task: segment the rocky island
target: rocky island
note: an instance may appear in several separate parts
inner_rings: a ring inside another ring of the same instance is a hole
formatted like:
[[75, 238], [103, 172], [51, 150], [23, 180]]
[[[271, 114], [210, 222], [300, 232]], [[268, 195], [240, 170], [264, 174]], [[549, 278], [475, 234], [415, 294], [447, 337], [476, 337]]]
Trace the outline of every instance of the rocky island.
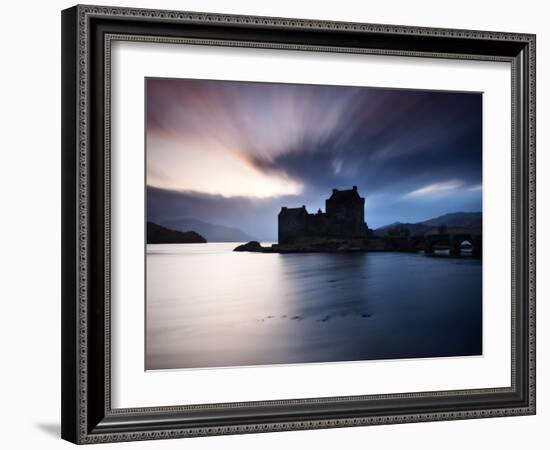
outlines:
[[346, 252], [364, 252], [368, 250], [368, 242], [365, 240], [356, 240], [326, 239], [324, 240], [306, 240], [289, 244], [274, 244], [270, 246], [262, 246], [258, 241], [253, 241], [237, 246], [233, 251], [242, 252], [275, 253], [315, 253]]
[[450, 255], [460, 255], [464, 248], [469, 248], [472, 256], [481, 257], [482, 240], [481, 221], [481, 213], [453, 213], [416, 224], [405, 224], [397, 223], [375, 230], [369, 229], [365, 221], [364, 212], [365, 199], [358, 194], [357, 187], [347, 190], [333, 189], [332, 196], [325, 201], [325, 212], [309, 213], [304, 205], [297, 208], [282, 207], [278, 217], [278, 243], [263, 247], [258, 241], [253, 241], [237, 246], [233, 251], [242, 252], [275, 253], [386, 252], [391, 251], [413, 252], [422, 251], [426, 254], [432, 254], [441, 249], [448, 249]]
[[261, 246], [258, 242], [254, 241], [238, 246], [234, 251], [244, 251], [268, 253], [285, 253], [367, 251], [367, 244], [368, 228], [364, 218], [364, 211], [365, 199], [359, 195], [357, 187], [353, 185], [352, 189], [346, 190], [333, 189], [332, 194], [325, 202], [325, 213], [319, 209], [316, 213], [308, 213], [304, 205], [297, 208], [282, 207], [278, 217], [278, 243], [268, 247]]

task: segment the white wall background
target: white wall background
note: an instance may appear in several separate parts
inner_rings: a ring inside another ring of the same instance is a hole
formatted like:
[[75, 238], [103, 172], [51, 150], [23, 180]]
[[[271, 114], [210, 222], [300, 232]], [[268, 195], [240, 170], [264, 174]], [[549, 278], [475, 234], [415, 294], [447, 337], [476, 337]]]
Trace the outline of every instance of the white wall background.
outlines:
[[[70, 444], [59, 439], [60, 369], [60, 24], [60, 10], [73, 5], [70, 1], [55, 0], [47, 2], [12, 2], [2, 7], [0, 91], [1, 133], [0, 156], [1, 264], [0, 325], [1, 366], [0, 373], [0, 445], [4, 448], [69, 448]], [[545, 80], [550, 79], [550, 30], [547, 25], [549, 15], [544, 2], [534, 0], [481, 2], [477, 0], [455, 2], [423, 1], [361, 2], [350, 0], [331, 2], [284, 0], [257, 2], [250, 0], [158, 0], [112, 0], [105, 3], [112, 5], [339, 20], [537, 33], [538, 52], [538, 233], [538, 416], [463, 421], [203, 438], [198, 439], [117, 444], [117, 448], [176, 448], [203, 449], [222, 448], [235, 449], [316, 447], [321, 448], [390, 448], [454, 449], [491, 447], [505, 449], [521, 447], [542, 448], [548, 440], [545, 424], [550, 423], [550, 390], [547, 384], [550, 355], [547, 343], [550, 337], [550, 309], [545, 301], [550, 293], [548, 259], [550, 218], [548, 195], [550, 178], [543, 176], [550, 166], [547, 150], [550, 140], [546, 125], [550, 120], [550, 89]]]

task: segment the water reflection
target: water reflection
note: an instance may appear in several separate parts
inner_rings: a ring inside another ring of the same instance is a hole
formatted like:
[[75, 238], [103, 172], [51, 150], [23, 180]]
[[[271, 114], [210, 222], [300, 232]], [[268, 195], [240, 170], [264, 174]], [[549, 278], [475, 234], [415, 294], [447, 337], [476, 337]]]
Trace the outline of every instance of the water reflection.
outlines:
[[481, 261], [472, 259], [433, 258], [418, 254], [389, 253], [311, 254], [264, 254], [231, 252], [235, 244], [211, 243], [199, 244], [149, 246], [147, 257], [147, 369], [213, 367], [415, 357], [473, 355], [481, 353]]

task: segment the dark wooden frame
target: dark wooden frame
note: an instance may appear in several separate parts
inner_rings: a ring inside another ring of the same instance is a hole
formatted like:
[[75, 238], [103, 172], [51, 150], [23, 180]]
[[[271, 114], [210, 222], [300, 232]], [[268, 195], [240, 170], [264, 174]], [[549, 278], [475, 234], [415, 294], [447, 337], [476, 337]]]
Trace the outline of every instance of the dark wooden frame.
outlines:
[[[62, 438], [77, 443], [87, 443], [379, 424], [535, 414], [535, 35], [366, 24], [89, 6], [76, 6], [62, 12]], [[512, 381], [511, 386], [502, 388], [309, 399], [128, 409], [112, 409], [110, 398], [110, 44], [113, 40], [134, 40], [252, 47], [320, 51], [502, 61], [510, 61], [512, 68], [512, 209], [511, 213], [512, 233]]]

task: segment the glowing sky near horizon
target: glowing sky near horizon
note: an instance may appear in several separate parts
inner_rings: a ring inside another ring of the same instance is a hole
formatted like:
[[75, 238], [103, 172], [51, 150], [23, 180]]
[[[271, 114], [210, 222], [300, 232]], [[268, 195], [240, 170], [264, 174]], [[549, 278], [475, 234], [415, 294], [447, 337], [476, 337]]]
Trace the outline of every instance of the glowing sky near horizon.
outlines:
[[300, 151], [303, 143], [321, 144], [342, 128], [355, 90], [350, 88], [337, 97], [323, 87], [296, 85], [218, 82], [195, 80], [149, 80], [147, 86], [147, 113], [148, 185], [177, 190], [188, 190], [230, 196], [267, 197], [302, 193], [303, 185], [300, 179], [281, 170], [272, 170], [268, 167], [279, 157], [295, 150]]

